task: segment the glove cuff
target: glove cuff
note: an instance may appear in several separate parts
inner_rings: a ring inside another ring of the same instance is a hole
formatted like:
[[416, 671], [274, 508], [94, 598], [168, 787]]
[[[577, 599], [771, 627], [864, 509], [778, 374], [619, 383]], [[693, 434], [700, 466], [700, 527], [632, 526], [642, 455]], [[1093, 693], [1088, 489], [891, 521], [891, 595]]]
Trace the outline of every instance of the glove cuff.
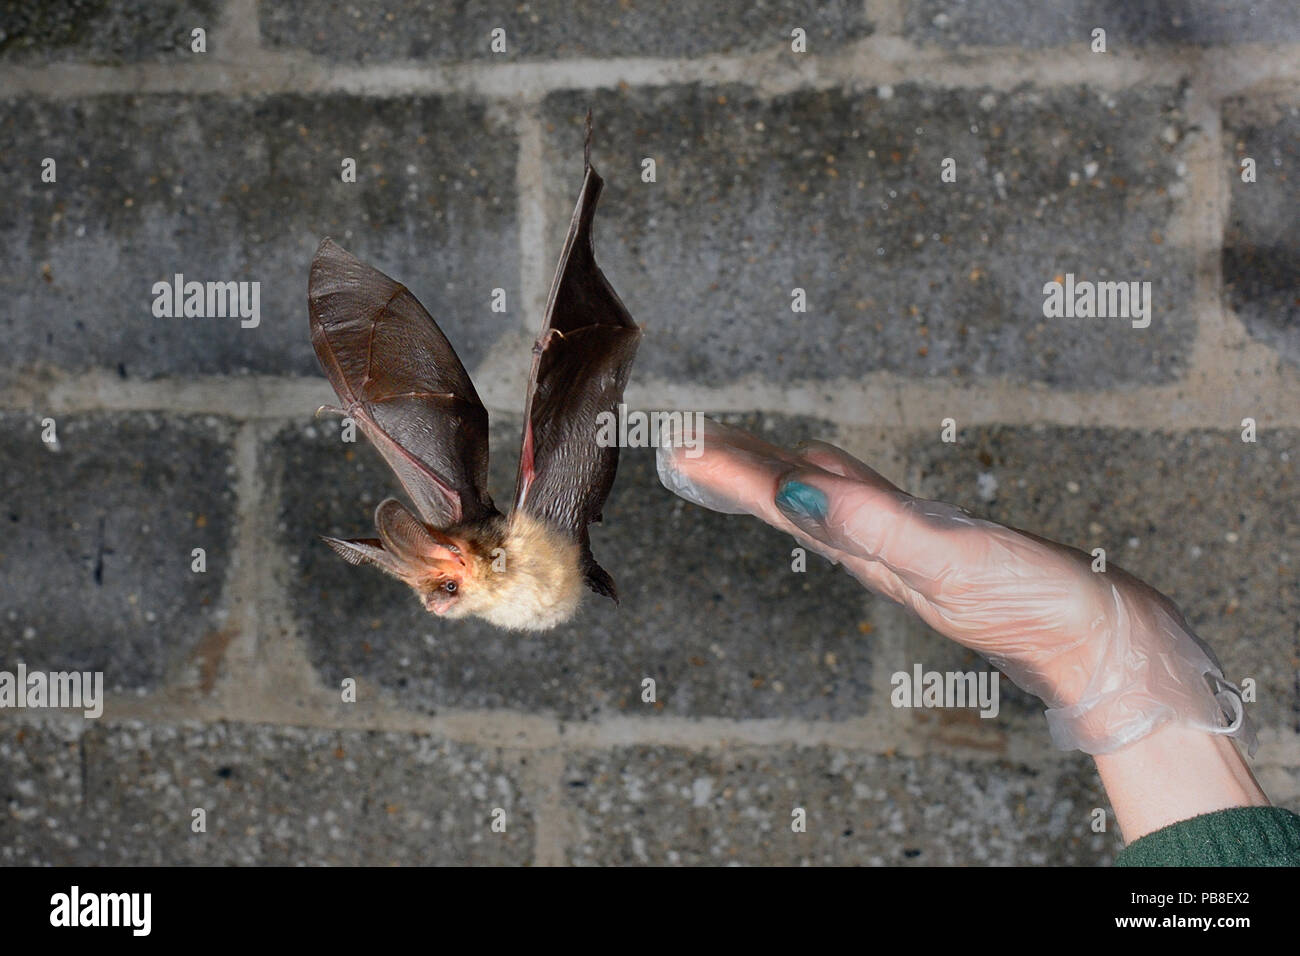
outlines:
[[1077, 749], [1092, 755], [1113, 753], [1148, 735], [1167, 723], [1176, 722], [1210, 733], [1236, 737], [1245, 745], [1250, 756], [1254, 756], [1258, 746], [1256, 730], [1246, 714], [1241, 690], [1223, 676], [1216, 666], [1195, 675], [1188, 674], [1192, 686], [1184, 686], [1179, 706], [1153, 697], [1144, 681], [1090, 696], [1071, 706], [1047, 709], [1045, 713], [1053, 742], [1061, 750]]

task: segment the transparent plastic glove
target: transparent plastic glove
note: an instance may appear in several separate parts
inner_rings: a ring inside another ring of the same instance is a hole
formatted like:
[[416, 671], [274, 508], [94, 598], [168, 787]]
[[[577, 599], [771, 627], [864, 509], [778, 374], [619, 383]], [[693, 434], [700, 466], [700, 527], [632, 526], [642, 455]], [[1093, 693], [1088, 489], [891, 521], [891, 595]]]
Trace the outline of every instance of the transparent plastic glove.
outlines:
[[1192, 632], [1171, 600], [1114, 565], [1093, 573], [1089, 554], [972, 515], [946, 503], [912, 498], [854, 457], [831, 445], [814, 441], [788, 452], [747, 433], [706, 419], [700, 456], [692, 458], [676, 447], [659, 448], [658, 469], [661, 483], [681, 497], [715, 511], [750, 514], [795, 535], [801, 542], [841, 565], [871, 589], [913, 610], [935, 630], [986, 657], [1020, 687], [1044, 700], [1052, 737], [1058, 747], [1096, 754], [1114, 752], [1172, 720], [1213, 733], [1238, 736], [1254, 753], [1255, 740], [1237, 688], [1227, 682], [1212, 651]]

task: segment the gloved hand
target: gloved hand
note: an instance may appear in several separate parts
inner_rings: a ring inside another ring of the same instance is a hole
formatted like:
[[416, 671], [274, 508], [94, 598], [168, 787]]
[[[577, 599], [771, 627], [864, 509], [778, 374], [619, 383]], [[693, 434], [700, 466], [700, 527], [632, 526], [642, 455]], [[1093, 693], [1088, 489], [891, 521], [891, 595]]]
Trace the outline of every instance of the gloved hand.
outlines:
[[841, 449], [816, 441], [787, 452], [747, 433], [706, 419], [699, 458], [669, 444], [658, 449], [658, 474], [665, 487], [692, 502], [722, 513], [748, 513], [796, 536], [802, 543], [841, 565], [872, 590], [912, 609], [936, 631], [982, 654], [1021, 688], [1045, 700], [1052, 738], [1059, 747], [1099, 754], [1114, 752], [1173, 720], [1212, 733], [1238, 736], [1255, 752], [1254, 731], [1245, 717], [1240, 691], [1226, 680], [1212, 651], [1190, 630], [1177, 607], [1164, 595], [1113, 565], [1093, 573], [1089, 554], [971, 515], [953, 505], [911, 497]]

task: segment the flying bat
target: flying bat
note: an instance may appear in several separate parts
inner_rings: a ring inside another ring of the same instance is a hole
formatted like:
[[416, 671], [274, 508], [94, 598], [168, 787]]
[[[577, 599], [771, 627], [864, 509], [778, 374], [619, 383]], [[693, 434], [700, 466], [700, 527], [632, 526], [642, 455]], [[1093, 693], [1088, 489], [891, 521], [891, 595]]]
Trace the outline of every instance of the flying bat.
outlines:
[[584, 587], [617, 601], [616, 584], [591, 553], [588, 525], [598, 521], [617, 472], [618, 448], [597, 444], [598, 423], [620, 403], [642, 333], [595, 262], [591, 229], [603, 181], [591, 164], [589, 125], [582, 186], [548, 298], [543, 329], [535, 344], [525, 406], [522, 445], [512, 508], [503, 515], [487, 492], [488, 415], [451, 343], [408, 289], [325, 239], [312, 260], [308, 289], [312, 344], [341, 405], [323, 408], [354, 420], [397, 476], [417, 513], [391, 497], [378, 504], [374, 518], [379, 537], [354, 540], [322, 539], [352, 565], [372, 565], [410, 585], [429, 612], [449, 619], [476, 616], [510, 630], [548, 630], [574, 616]]

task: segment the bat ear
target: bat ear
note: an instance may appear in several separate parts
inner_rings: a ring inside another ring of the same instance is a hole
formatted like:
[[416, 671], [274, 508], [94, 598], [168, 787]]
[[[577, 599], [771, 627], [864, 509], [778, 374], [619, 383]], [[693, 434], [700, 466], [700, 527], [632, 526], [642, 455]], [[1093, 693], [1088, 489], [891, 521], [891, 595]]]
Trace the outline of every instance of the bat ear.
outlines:
[[395, 577], [404, 578], [403, 569], [397, 560], [384, 549], [382, 540], [375, 539], [344, 540], [326, 536], [319, 537], [347, 562], [355, 566], [369, 565], [377, 567]]
[[431, 561], [450, 561], [464, 564], [464, 559], [459, 547], [452, 539], [441, 533], [432, 531], [417, 519], [398, 500], [390, 498], [383, 501], [376, 509], [375, 521], [385, 549], [401, 561], [418, 567]]

